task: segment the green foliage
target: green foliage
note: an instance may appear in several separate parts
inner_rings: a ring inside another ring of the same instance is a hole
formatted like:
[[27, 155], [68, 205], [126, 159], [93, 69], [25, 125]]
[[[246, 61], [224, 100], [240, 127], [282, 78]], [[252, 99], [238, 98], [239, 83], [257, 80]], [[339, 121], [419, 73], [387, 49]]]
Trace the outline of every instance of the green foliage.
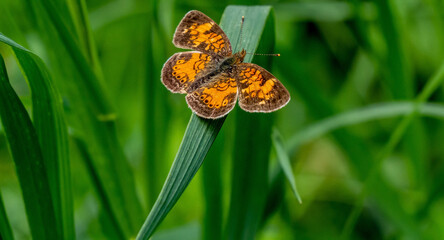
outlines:
[[[195, 0], [175, 1], [134, 1], [76, 0], [48, 1], [2, 0], [0, 11], [0, 176], [0, 239], [135, 239], [254, 239], [439, 239], [444, 235], [443, 200], [444, 172], [442, 140], [444, 135], [444, 109], [442, 88], [444, 79], [444, 23], [443, 2], [436, 0], [377, 0], [373, 1], [341, 0], [240, 1], [235, 3], [252, 6], [231, 5], [231, 1], [204, 2]], [[191, 114], [182, 94], [171, 94], [160, 82], [160, 70], [169, 56], [178, 51], [171, 42], [175, 28], [185, 13], [194, 9], [200, 10], [218, 22], [227, 34], [235, 52], [243, 48], [249, 53], [281, 53], [280, 57], [247, 54], [245, 61], [258, 64], [269, 70], [288, 88], [292, 99], [283, 109], [268, 114], [246, 113], [237, 106], [228, 116], [217, 120], [206, 120]], [[245, 16], [242, 38], [239, 42], [241, 16]]]

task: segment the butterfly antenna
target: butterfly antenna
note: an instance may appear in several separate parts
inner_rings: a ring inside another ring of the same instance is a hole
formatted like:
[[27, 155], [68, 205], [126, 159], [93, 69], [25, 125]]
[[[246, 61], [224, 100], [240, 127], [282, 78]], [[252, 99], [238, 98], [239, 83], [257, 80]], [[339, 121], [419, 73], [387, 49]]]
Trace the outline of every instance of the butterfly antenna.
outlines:
[[265, 56], [280, 56], [280, 54], [269, 54], [255, 53], [249, 53], [247, 52], [246, 54], [258, 55]]
[[[236, 47], [240, 44], [242, 44], [242, 36], [244, 21], [245, 17], [243, 15], [242, 17], [240, 31], [240, 32], [239, 36], [240, 35], [239, 39], [238, 44]], [[267, 56], [280, 56], [280, 54], [269, 54], [253, 53], [249, 53], [247, 52], [246, 54], [258, 55]]]
[[238, 43], [236, 47], [238, 47], [241, 43], [242, 45], [242, 34], [243, 30], [244, 18], [246, 17], [242, 16], [240, 31], [240, 32], [239, 36], [240, 35]]

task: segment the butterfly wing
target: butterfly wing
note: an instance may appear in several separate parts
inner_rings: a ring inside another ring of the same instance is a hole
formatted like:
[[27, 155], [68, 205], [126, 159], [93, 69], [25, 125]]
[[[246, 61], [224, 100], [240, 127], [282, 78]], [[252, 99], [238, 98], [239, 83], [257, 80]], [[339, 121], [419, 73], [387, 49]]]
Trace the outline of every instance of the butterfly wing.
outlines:
[[237, 85], [235, 77], [227, 73], [220, 73], [212, 78], [209, 82], [204, 85], [186, 96], [186, 100], [189, 106], [192, 110], [196, 114], [201, 117], [215, 119], [224, 116], [234, 108], [236, 102], [238, 91]]
[[216, 63], [212, 59], [210, 55], [198, 52], [181, 52], [175, 54], [167, 60], [163, 67], [161, 76], [162, 82], [171, 92], [178, 93], [186, 93], [187, 88], [197, 79], [213, 69]]
[[231, 45], [228, 38], [221, 28], [210, 18], [201, 12], [194, 10], [189, 12], [188, 12], [179, 24], [174, 35], [173, 42], [176, 47], [187, 49], [197, 50], [215, 57], [224, 57], [231, 56], [232, 52]]
[[279, 109], [285, 106], [289, 102], [290, 98], [289, 92], [287, 90], [280, 81], [269, 72], [263, 68], [255, 64], [249, 63], [242, 63], [237, 66], [236, 75], [239, 87], [239, 104], [242, 109], [249, 112], [271, 112]]

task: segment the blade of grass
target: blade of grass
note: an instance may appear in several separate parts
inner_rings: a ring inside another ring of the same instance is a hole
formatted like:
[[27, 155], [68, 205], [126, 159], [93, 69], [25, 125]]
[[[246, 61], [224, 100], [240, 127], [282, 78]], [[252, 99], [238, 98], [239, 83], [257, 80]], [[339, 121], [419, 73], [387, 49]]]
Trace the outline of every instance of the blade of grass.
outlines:
[[[295, 79], [290, 82], [293, 86], [293, 90], [298, 92], [300, 96], [306, 105], [306, 108], [313, 117], [318, 118], [324, 118], [336, 114], [336, 108], [329, 100], [330, 97], [326, 94], [324, 89], [320, 87], [318, 81], [331, 81], [328, 79], [324, 79], [321, 74], [320, 79], [312, 79], [318, 76], [314, 73], [309, 71], [304, 67], [308, 64], [315, 64], [312, 59], [310, 63], [306, 56], [308, 53], [303, 46], [307, 43], [302, 40], [293, 45], [301, 55], [292, 56], [292, 61], [279, 61], [281, 74], [289, 79]], [[331, 133], [333, 137], [348, 158], [351, 169], [356, 175], [358, 179], [364, 180], [368, 174], [373, 161], [373, 154], [367, 145], [364, 140], [352, 134], [346, 129], [339, 129]], [[417, 232], [419, 231], [412, 219], [402, 207], [399, 203], [399, 197], [389, 184], [386, 183], [386, 179], [379, 178], [378, 183], [375, 188], [371, 189], [371, 197], [375, 200], [377, 209], [387, 216], [391, 223], [401, 226], [400, 229], [410, 232]], [[383, 195], [379, 194], [384, 191]]]
[[283, 171], [292, 189], [293, 193], [299, 202], [299, 203], [303, 203], [297, 189], [296, 184], [291, 165], [282, 137], [278, 130], [275, 128], [273, 129], [272, 138], [272, 142], [275, 149], [278, 160]]
[[202, 240], [222, 240], [223, 212], [223, 204], [222, 171], [222, 162], [225, 156], [226, 157], [224, 153], [228, 147], [227, 140], [223, 130], [222, 130], [208, 154], [207, 158], [208, 160], [202, 165], [202, 176], [203, 192], [205, 203], [205, 208], [202, 226]]
[[[267, 114], [257, 114], [248, 113], [238, 108], [236, 110], [236, 125], [234, 146], [232, 154], [232, 169], [230, 207], [225, 228], [224, 239], [254, 239], [264, 213], [269, 186], [268, 173], [269, 158], [271, 147], [271, 129], [275, 113]], [[244, 49], [248, 52], [255, 52], [257, 48], [260, 53], [272, 53], [274, 46], [274, 18], [270, 6], [229, 6], [226, 9], [222, 19], [223, 26], [231, 26], [232, 29], [227, 34], [233, 43], [237, 43], [236, 35], [240, 32], [241, 17], [245, 16], [243, 28], [243, 41], [233, 47], [234, 52]], [[263, 67], [270, 69], [272, 57], [259, 57], [256, 62]], [[245, 61], [250, 63], [254, 55], [247, 55]]]
[[81, 44], [87, 58], [94, 72], [99, 79], [102, 79], [103, 77], [102, 71], [100, 63], [98, 59], [97, 52], [92, 33], [86, 5], [85, 0], [66, 0], [69, 5], [72, 13], [73, 21], [76, 27]]
[[[363, 208], [364, 200], [368, 193], [370, 187], [374, 185], [383, 161], [389, 156], [400, 141], [407, 130], [409, 125], [415, 120], [419, 112], [420, 105], [429, 98], [434, 91], [444, 82], [444, 62], [433, 76], [427, 82], [427, 83], [415, 100], [412, 111], [403, 118], [391, 135], [387, 143], [378, 155], [374, 164], [372, 167], [359, 196], [358, 202], [349, 216], [343, 230], [343, 239], [348, 239]], [[411, 229], [405, 229], [407, 233]]]
[[97, 117], [103, 120], [107, 120], [114, 119], [114, 112], [107, 95], [102, 85], [103, 83], [94, 72], [90, 66], [86, 58], [83, 54], [84, 52], [80, 47], [76, 40], [75, 34], [70, 29], [66, 19], [66, 16], [62, 17], [55, 4], [51, 1], [46, 1], [38, 0], [36, 2], [35, 11], [49, 17], [51, 24], [54, 26], [57, 36], [62, 42], [72, 60], [82, 77], [79, 81], [79, 84], [82, 84], [82, 88], [87, 92], [86, 96], [90, 98], [90, 103], [88, 107], [90, 109], [97, 115]]
[[146, 171], [143, 171], [146, 179], [147, 188], [146, 192], [148, 209], [152, 207], [161, 189], [163, 175], [161, 176], [162, 170], [163, 156], [164, 152], [160, 146], [164, 146], [166, 133], [168, 124], [168, 115], [165, 110], [165, 95], [166, 91], [158, 91], [158, 89], [163, 87], [160, 81], [153, 81], [153, 79], [159, 79], [158, 73], [164, 63], [156, 59], [156, 51], [164, 52], [163, 45], [155, 41], [157, 37], [160, 42], [168, 42], [163, 38], [164, 36], [161, 32], [158, 13], [158, 1], [153, 1], [149, 2], [143, 1], [139, 1], [139, 9], [147, 9], [149, 13], [146, 17], [147, 27], [145, 35], [146, 39], [146, 78], [144, 88], [145, 108], [144, 124], [145, 129], [144, 133], [145, 143], [145, 156], [144, 163]]
[[[136, 239], [147, 239], [152, 235], [156, 228], [165, 217], [177, 201], [197, 171], [221, 127], [225, 119], [211, 120], [203, 119], [198, 117], [193, 114], [191, 118], [180, 147], [170, 171], [167, 179], [158, 198], [139, 233]], [[232, 14], [232, 10], [236, 7], [228, 7], [225, 11], [224, 16], [221, 22], [221, 26], [229, 37], [231, 42], [236, 43], [239, 36], [239, 30], [240, 20], [242, 16], [237, 11], [236, 20], [237, 24], [231, 24], [233, 20], [225, 15]], [[263, 26], [257, 28], [253, 27], [245, 28], [243, 33], [245, 38], [250, 42], [245, 45], [247, 51], [254, 52], [258, 45], [260, 36], [263, 30]], [[253, 21], [257, 18], [251, 18], [251, 23], [258, 24], [264, 24], [265, 19], [261, 22]], [[251, 7], [251, 12], [243, 15], [247, 16], [253, 12], [258, 13], [256, 9]]]
[[2, 197], [1, 191], [0, 193], [0, 239], [7, 240], [12, 240], [14, 239], [13, 234], [7, 215]]
[[79, 150], [79, 151], [83, 158], [86, 166], [87, 171], [92, 179], [94, 190], [97, 196], [100, 200], [103, 211], [101, 211], [101, 214], [105, 215], [106, 220], [112, 228], [112, 230], [107, 232], [107, 236], [111, 237], [113, 233], [115, 234], [114, 239], [125, 239], [125, 234], [117, 220], [117, 216], [111, 214], [115, 214], [112, 208], [111, 202], [106, 193], [106, 189], [102, 184], [99, 177], [97, 172], [95, 170], [93, 160], [90, 155], [84, 142], [81, 138], [74, 136], [73, 138], [75, 143]]
[[160, 194], [138, 234], [136, 239], [148, 239], [175, 204], [199, 168], [216, 137], [226, 117], [215, 120], [204, 119], [192, 114], [180, 147]]
[[83, 54], [84, 52], [76, 40], [76, 36], [70, 30], [54, 4], [47, 1], [32, 1], [32, 6], [41, 30], [40, 34], [46, 41], [48, 53], [54, 66], [52, 70], [55, 76], [56, 84], [63, 90], [67, 100], [69, 119], [75, 133], [84, 139], [88, 148], [88, 152], [93, 156], [94, 168], [98, 174], [100, 182], [92, 183], [104, 186], [112, 207], [113, 213], [109, 216], [115, 216], [125, 234], [125, 238], [131, 238], [143, 220], [141, 206], [136, 193], [133, 175], [131, 168], [118, 141], [115, 124], [116, 116], [108, 99], [107, 94], [102, 85], [101, 79], [96, 74]]
[[72, 239], [74, 236], [74, 226], [73, 207], [71, 187], [71, 178], [69, 164], [67, 130], [63, 114], [61, 97], [55, 88], [43, 62], [40, 58], [6, 37], [0, 34], [0, 40], [12, 47], [20, 65], [30, 86], [32, 94], [33, 116], [35, 129], [36, 129], [44, 159], [51, 189], [53, 203], [55, 208], [56, 220], [64, 239]]
[[[305, 143], [315, 140], [315, 139], [335, 130], [344, 127], [376, 120], [391, 118], [408, 115], [415, 109], [415, 102], [402, 101], [398, 102], [380, 103], [349, 111], [324, 119], [317, 123], [308, 126], [290, 138], [287, 142], [287, 151], [290, 153], [299, 146]], [[420, 115], [440, 119], [444, 118], [444, 105], [437, 103], [425, 103], [418, 106], [418, 111]]]
[[[399, 16], [397, 7], [395, 1], [375, 0], [379, 13], [380, 26], [386, 43], [386, 54], [383, 60], [386, 79], [389, 85], [391, 91], [395, 99], [414, 98], [414, 81], [412, 71], [415, 69], [411, 67], [408, 50], [406, 43], [409, 36], [403, 31], [402, 20]], [[420, 119], [414, 119], [411, 125], [410, 123], [403, 139], [403, 147], [409, 156], [408, 160], [410, 165], [408, 170], [412, 176], [412, 184], [415, 186], [424, 187], [426, 170], [428, 167], [427, 146], [424, 127]]]
[[51, 190], [46, 167], [39, 141], [36, 131], [26, 110], [11, 86], [7, 74], [3, 58], [0, 54], [0, 116], [8, 142], [15, 164], [18, 177], [22, 192], [31, 233], [34, 239], [62, 239], [62, 230], [58, 228]]

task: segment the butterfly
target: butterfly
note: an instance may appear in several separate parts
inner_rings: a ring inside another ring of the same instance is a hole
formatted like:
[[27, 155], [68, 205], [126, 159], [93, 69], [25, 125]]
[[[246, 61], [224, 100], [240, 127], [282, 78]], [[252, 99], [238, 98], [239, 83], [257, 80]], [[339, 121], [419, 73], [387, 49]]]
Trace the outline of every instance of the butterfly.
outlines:
[[195, 51], [179, 52], [170, 57], [163, 66], [161, 78], [162, 82], [171, 92], [187, 94], [186, 99], [188, 105], [195, 114], [201, 117], [209, 119], [215, 119], [225, 116], [234, 108], [237, 99], [239, 99], [239, 106], [244, 110], [250, 112], [270, 112], [280, 109], [290, 101], [290, 94], [280, 81], [265, 69], [255, 64], [243, 62], [246, 53], [245, 49], [233, 54], [230, 42], [227, 36], [219, 26], [209, 17], [196, 9], [187, 13], [179, 24], [174, 34], [173, 43], [176, 47]]

